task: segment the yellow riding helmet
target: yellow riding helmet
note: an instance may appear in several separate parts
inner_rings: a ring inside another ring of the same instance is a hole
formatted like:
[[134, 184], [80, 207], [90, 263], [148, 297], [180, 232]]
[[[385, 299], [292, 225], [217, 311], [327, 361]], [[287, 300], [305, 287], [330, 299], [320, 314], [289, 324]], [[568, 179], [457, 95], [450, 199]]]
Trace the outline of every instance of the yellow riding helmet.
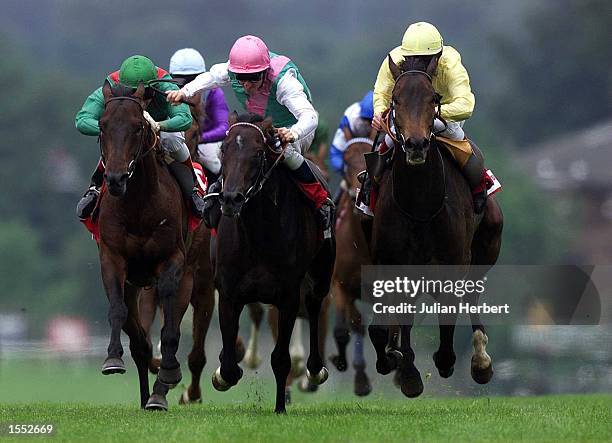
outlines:
[[443, 43], [443, 39], [437, 28], [431, 24], [426, 22], [419, 22], [410, 25], [407, 29], [403, 37], [401, 47], [405, 56], [431, 55], [436, 54], [442, 51]]

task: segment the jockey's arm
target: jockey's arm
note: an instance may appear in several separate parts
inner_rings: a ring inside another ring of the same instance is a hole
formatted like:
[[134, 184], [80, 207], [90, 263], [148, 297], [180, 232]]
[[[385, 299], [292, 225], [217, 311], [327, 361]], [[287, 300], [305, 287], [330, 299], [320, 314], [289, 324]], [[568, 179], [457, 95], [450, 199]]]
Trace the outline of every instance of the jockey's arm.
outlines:
[[295, 140], [302, 139], [315, 131], [318, 124], [318, 114], [309, 100], [302, 85], [296, 77], [294, 70], [290, 68], [279, 82], [277, 88], [277, 94], [276, 98], [278, 102], [289, 110], [298, 121], [289, 129]]
[[[165, 119], [158, 122], [160, 126], [160, 130], [166, 132], [176, 132], [185, 131], [190, 128], [192, 121], [192, 116], [188, 105], [183, 103], [174, 106], [169, 103], [162, 97], [161, 99], [157, 99], [154, 101], [154, 105], [163, 108], [162, 115], [166, 115]], [[178, 87], [174, 84], [167, 82], [161, 82], [158, 87], [165, 92], [178, 90]]]
[[205, 111], [207, 119], [211, 122], [208, 129], [200, 134], [200, 143], [209, 143], [223, 140], [228, 129], [228, 121], [229, 111], [223, 91], [219, 88], [211, 91], [206, 100]]
[[[374, 115], [381, 115], [389, 108], [393, 89], [395, 82], [388, 65], [388, 59], [385, 57], [380, 67], [375, 83], [374, 88], [373, 99]], [[394, 61], [395, 57], [393, 57]]]
[[200, 91], [209, 90], [215, 87], [230, 86], [230, 78], [228, 72], [228, 62], [213, 65], [210, 70], [199, 75], [191, 82], [185, 85], [180, 91], [187, 97], [191, 97]]
[[446, 91], [441, 91], [442, 96], [441, 115], [444, 119], [452, 121], [459, 122], [467, 119], [472, 115], [475, 104], [475, 97], [471, 90], [469, 76], [466, 69], [461, 62], [461, 57], [459, 53], [451, 47], [445, 47], [444, 52], [444, 57], [440, 59], [444, 63], [438, 67], [438, 76], [441, 76], [440, 81]]
[[87, 97], [81, 109], [77, 114], [75, 120], [76, 127], [78, 131], [85, 135], [95, 136], [99, 135], [100, 131], [98, 121], [104, 110], [104, 100], [101, 87], [100, 87]]

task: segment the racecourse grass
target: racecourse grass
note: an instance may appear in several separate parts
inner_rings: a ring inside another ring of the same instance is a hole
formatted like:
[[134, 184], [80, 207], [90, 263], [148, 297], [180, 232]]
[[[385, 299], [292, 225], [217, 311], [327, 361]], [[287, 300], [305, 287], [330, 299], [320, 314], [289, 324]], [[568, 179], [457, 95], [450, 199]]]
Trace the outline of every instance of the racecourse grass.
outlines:
[[203, 374], [204, 404], [185, 407], [177, 406], [179, 388], [169, 394], [170, 411], [166, 413], [141, 411], [138, 407], [138, 393], [134, 369], [123, 376], [100, 376], [97, 368], [87, 364], [61, 365], [43, 361], [38, 364], [6, 361], [0, 364], [0, 424], [15, 423], [54, 424], [57, 433], [53, 437], [15, 438], [0, 437], [4, 441], [26, 441], [35, 440], [103, 442], [188, 442], [381, 442], [410, 441], [551, 441], [612, 441], [612, 395], [578, 395], [535, 397], [481, 397], [461, 398], [427, 397], [428, 391], [419, 399], [406, 399], [387, 383], [381, 387], [381, 379], [375, 379], [374, 392], [363, 400], [351, 395], [350, 386], [332, 382], [315, 395], [294, 392], [294, 401], [285, 417], [273, 414], [274, 387], [268, 377], [247, 372], [239, 385], [226, 393], [216, 393], [210, 387], [210, 369]]

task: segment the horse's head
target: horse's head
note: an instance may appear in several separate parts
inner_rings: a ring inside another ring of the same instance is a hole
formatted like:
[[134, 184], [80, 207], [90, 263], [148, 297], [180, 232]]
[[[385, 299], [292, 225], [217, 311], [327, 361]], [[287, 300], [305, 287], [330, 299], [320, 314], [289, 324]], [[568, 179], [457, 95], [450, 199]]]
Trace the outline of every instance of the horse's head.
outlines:
[[431, 140], [436, 109], [440, 102], [441, 97], [435, 92], [431, 78], [437, 67], [438, 60], [437, 56], [423, 57], [408, 57], [398, 68], [389, 55], [388, 60], [390, 70], [395, 81], [391, 103], [391, 118], [395, 127], [396, 137], [405, 154], [407, 165], [421, 165], [425, 163]]
[[361, 184], [359, 180], [359, 173], [364, 171], [366, 168], [366, 164], [364, 154], [371, 152], [373, 143], [371, 139], [366, 137], [358, 137], [348, 141], [346, 149], [343, 155], [344, 161], [344, 179], [348, 187], [348, 194], [354, 199], [357, 193], [356, 189], [361, 187]]
[[127, 181], [133, 172], [137, 162], [145, 150], [145, 145], [151, 146], [155, 143], [154, 135], [142, 114], [145, 108], [145, 86], [141, 83], [134, 93], [131, 89], [118, 85], [113, 88], [107, 80], [103, 87], [103, 93], [105, 104], [105, 108], [99, 120], [100, 134], [100, 146], [102, 157], [105, 163], [105, 179], [110, 193], [115, 196], [120, 196], [124, 194], [127, 188]]
[[221, 147], [221, 159], [223, 175], [223, 188], [220, 194], [221, 208], [223, 215], [235, 217], [239, 216], [242, 207], [252, 195], [258, 192], [263, 184], [262, 180], [267, 169], [267, 149], [273, 138], [272, 118], [264, 119], [254, 114], [245, 114], [238, 116], [235, 112], [230, 115], [228, 134]]

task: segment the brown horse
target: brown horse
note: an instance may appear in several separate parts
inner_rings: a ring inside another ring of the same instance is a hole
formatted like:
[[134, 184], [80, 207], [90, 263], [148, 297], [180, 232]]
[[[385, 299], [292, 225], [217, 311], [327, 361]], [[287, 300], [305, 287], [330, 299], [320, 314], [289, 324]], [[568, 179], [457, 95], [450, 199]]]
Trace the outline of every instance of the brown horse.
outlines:
[[[391, 103], [391, 114], [398, 142], [393, 153], [392, 166], [382, 177], [373, 225], [371, 248], [373, 263], [377, 265], [454, 265], [463, 269], [462, 276], [475, 280], [482, 277], [469, 265], [482, 265], [488, 269], [496, 262], [501, 245], [502, 213], [496, 201], [490, 197], [483, 215], [475, 218], [469, 186], [450, 156], [432, 137], [433, 122], [440, 99], [434, 90], [431, 78], [436, 69], [437, 59], [429, 57], [411, 57], [401, 64], [401, 70], [389, 56], [388, 62], [395, 82]], [[408, 324], [400, 326], [401, 338], [400, 353], [388, 350], [388, 327], [374, 324], [369, 327], [369, 334], [377, 354], [377, 371], [385, 375], [397, 366], [402, 391], [406, 396], [413, 397], [422, 394], [423, 386], [420, 374], [414, 364], [414, 353], [409, 342], [413, 317], [408, 317]], [[486, 352], [487, 336], [478, 315], [471, 315], [474, 350], [471, 366], [472, 378], [479, 383], [487, 383], [493, 375], [491, 359]], [[433, 358], [440, 375], [447, 378], [452, 374], [456, 358], [453, 348], [456, 315], [440, 316], [440, 345]]]
[[367, 396], [371, 391], [371, 384], [365, 371], [366, 363], [363, 357], [363, 344], [364, 328], [361, 314], [355, 303], [361, 297], [361, 265], [371, 265], [369, 248], [361, 226], [362, 215], [355, 207], [355, 200], [360, 184], [358, 180], [358, 174], [366, 169], [364, 155], [372, 150], [373, 141], [368, 138], [354, 138], [349, 140], [344, 154], [345, 170], [342, 184], [345, 188], [338, 206], [336, 226], [337, 254], [332, 282], [332, 290], [336, 311], [336, 321], [334, 331], [334, 336], [338, 349], [338, 355], [332, 357], [331, 361], [339, 371], [346, 371], [348, 366], [346, 352], [352, 329], [355, 340], [354, 345], [353, 367], [355, 371], [354, 384], [354, 393], [359, 396]]
[[186, 252], [187, 210], [177, 184], [161, 159], [161, 152], [156, 150], [159, 141], [142, 115], [145, 108], [144, 87], [142, 83], [133, 94], [131, 90], [120, 87], [113, 88], [107, 81], [103, 88], [105, 109], [99, 120], [101, 154], [106, 164], [105, 181], [109, 194], [101, 200], [99, 218], [101, 240], [99, 244], [99, 252], [103, 284], [110, 303], [109, 318], [111, 333], [108, 355], [102, 367], [103, 374], [124, 373], [126, 369], [121, 358], [123, 353], [120, 337], [121, 328], [130, 336], [130, 350], [138, 369], [140, 385], [141, 407], [145, 408], [149, 399], [148, 365], [151, 359], [151, 347], [140, 321], [138, 309], [139, 287], [155, 286], [163, 307], [165, 322], [161, 337], [162, 360], [154, 389], [154, 393], [181, 382], [180, 366], [176, 357], [180, 336], [180, 322], [188, 302], [177, 296], [179, 285], [182, 281]]
[[220, 359], [221, 365], [213, 375], [213, 386], [218, 390], [224, 391], [237, 384], [242, 376], [242, 369], [238, 366], [234, 346], [238, 331], [238, 322], [240, 314], [246, 304], [256, 302], [272, 304], [278, 308], [278, 336], [271, 360], [277, 387], [275, 413], [285, 413], [285, 384], [291, 365], [289, 344], [298, 311], [302, 284], [308, 289], [305, 302], [310, 328], [310, 353], [307, 363], [307, 374], [312, 383], [320, 384], [326, 381], [328, 374], [319, 351], [319, 319], [321, 304], [329, 289], [335, 253], [335, 241], [323, 239], [313, 211], [284, 167], [277, 167], [281, 157], [273, 152], [274, 136], [271, 119], [262, 120], [259, 116], [248, 114], [238, 117], [234, 112], [230, 117], [230, 128], [222, 147], [223, 189], [219, 196], [223, 215], [218, 227], [215, 275], [215, 280], [219, 293], [219, 314], [223, 343]]
[[[188, 357], [188, 364], [191, 374], [191, 383], [183, 392], [179, 400], [179, 404], [202, 403], [201, 395], [200, 378], [206, 362], [205, 341], [215, 305], [214, 290], [214, 277], [209, 253], [211, 241], [211, 231], [202, 223], [192, 235], [186, 257], [183, 281], [179, 289], [180, 293], [179, 297], [188, 297], [193, 309], [193, 322], [192, 327], [193, 345]], [[183, 102], [189, 105], [193, 119], [192, 125], [185, 133], [185, 141], [193, 159], [197, 158], [197, 149], [199, 138], [199, 123], [202, 111], [200, 93]], [[139, 305], [142, 324], [150, 339], [150, 331], [159, 302], [155, 289], [151, 288], [143, 291]], [[161, 391], [156, 398], [158, 409], [167, 409], [167, 402]], [[244, 353], [244, 347], [239, 337], [237, 343], [237, 353], [240, 358]], [[159, 367], [159, 360], [154, 358], [150, 367], [151, 371], [156, 373]]]

